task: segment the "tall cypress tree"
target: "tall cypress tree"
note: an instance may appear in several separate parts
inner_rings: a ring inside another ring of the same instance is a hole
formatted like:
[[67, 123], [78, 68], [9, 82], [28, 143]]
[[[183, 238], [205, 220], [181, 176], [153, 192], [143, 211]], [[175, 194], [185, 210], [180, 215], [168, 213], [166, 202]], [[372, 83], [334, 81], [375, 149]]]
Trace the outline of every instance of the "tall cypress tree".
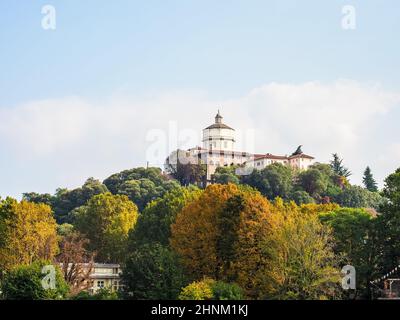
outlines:
[[363, 179], [363, 183], [366, 189], [373, 192], [377, 192], [378, 191], [378, 187], [376, 182], [372, 175], [371, 170], [369, 166], [367, 166], [366, 170], [365, 168]]
[[216, 277], [217, 279], [225, 277], [231, 278], [231, 282], [235, 280], [236, 275], [228, 275], [229, 270], [232, 262], [235, 258], [235, 247], [238, 237], [238, 229], [240, 221], [240, 212], [244, 209], [245, 203], [243, 196], [239, 194], [232, 197], [227, 200], [226, 204], [219, 215], [217, 220], [217, 224], [219, 231], [216, 241], [216, 248], [219, 264]]
[[348, 178], [351, 174], [351, 172], [342, 164], [343, 160], [344, 159], [340, 159], [337, 153], [335, 153], [331, 156], [333, 156], [333, 160], [330, 163], [331, 166], [333, 171], [338, 175], [341, 176]]

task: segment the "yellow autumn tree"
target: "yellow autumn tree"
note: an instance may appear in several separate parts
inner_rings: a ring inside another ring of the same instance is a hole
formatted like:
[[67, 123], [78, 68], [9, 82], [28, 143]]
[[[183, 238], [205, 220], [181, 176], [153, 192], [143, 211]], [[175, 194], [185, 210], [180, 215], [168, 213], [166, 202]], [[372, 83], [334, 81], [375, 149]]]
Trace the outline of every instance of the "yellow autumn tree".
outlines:
[[187, 269], [198, 275], [198, 279], [205, 277], [214, 277], [217, 269], [217, 263], [216, 242], [218, 229], [217, 228], [217, 213], [221, 211], [227, 200], [239, 191], [237, 186], [232, 184], [224, 185], [219, 185], [215, 184], [207, 187], [200, 197], [196, 200], [189, 203], [177, 215], [175, 222], [171, 227], [171, 238], [170, 242], [172, 247], [182, 258]]
[[333, 211], [340, 209], [339, 205], [335, 203], [318, 204], [312, 203], [308, 203], [310, 204], [303, 204], [297, 208], [298, 210], [304, 214], [308, 214], [310, 215], [317, 216], [322, 213], [325, 213]]
[[215, 282], [215, 280], [209, 279], [205, 279], [201, 281], [195, 281], [183, 288], [179, 296], [179, 300], [209, 300], [213, 298], [213, 291], [212, 287]]
[[171, 228], [172, 233], [170, 241], [172, 247], [181, 257], [186, 268], [195, 280], [207, 277], [219, 280], [238, 283], [251, 298], [260, 296], [261, 283], [259, 282], [262, 278], [259, 273], [268, 267], [270, 261], [263, 246], [268, 240], [269, 235], [276, 226], [276, 218], [273, 214], [270, 202], [258, 192], [249, 187], [230, 184], [226, 185], [213, 184], [207, 187], [200, 197], [186, 205], [177, 216], [175, 222]]
[[27, 265], [37, 260], [52, 260], [58, 251], [56, 227], [57, 226], [50, 207], [44, 204], [38, 204], [25, 201], [19, 202], [10, 198], [8, 198], [0, 204], [0, 269], [4, 270], [8, 270], [18, 265]]
[[284, 202], [282, 198], [278, 197], [273, 201], [273, 210], [283, 216], [289, 215], [290, 213], [297, 212], [301, 213], [308, 216], [318, 216], [319, 214], [334, 211], [339, 209], [340, 207], [338, 204], [334, 203], [318, 204], [312, 203], [297, 205], [294, 201]]
[[127, 251], [128, 237], [130, 230], [132, 230], [136, 224], [138, 216], [138, 207], [124, 195], [114, 195], [110, 193], [103, 193], [98, 195], [93, 196], [77, 217], [76, 226], [78, 231], [82, 233], [89, 241], [87, 248], [92, 252], [96, 254], [96, 260], [111, 263], [124, 261]]
[[340, 280], [339, 260], [335, 255], [333, 249], [333, 239], [331, 229], [320, 222], [318, 214], [339, 206], [332, 204], [309, 204], [298, 206], [293, 202], [285, 203], [280, 199], [276, 199], [273, 206], [278, 222], [265, 247], [270, 259], [270, 267], [260, 276], [264, 279], [260, 282], [270, 284], [264, 291], [264, 298], [287, 299], [331, 299], [337, 297]]

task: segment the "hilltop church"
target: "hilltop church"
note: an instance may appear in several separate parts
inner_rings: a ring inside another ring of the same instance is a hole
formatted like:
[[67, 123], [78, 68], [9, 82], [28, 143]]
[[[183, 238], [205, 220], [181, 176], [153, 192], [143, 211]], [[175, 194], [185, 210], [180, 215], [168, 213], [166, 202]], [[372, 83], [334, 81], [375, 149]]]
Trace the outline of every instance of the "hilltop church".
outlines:
[[[206, 164], [207, 172], [207, 181], [210, 182], [214, 173], [218, 167], [222, 166], [239, 165], [240, 170], [236, 172], [239, 174], [247, 174], [254, 169], [260, 170], [273, 163], [280, 163], [299, 170], [306, 170], [314, 161], [314, 157], [303, 153], [300, 146], [290, 156], [286, 155], [274, 155], [270, 153], [258, 154], [254, 154], [243, 151], [235, 151], [235, 130], [223, 122], [219, 110], [215, 118], [215, 122], [203, 130], [202, 147], [198, 146], [187, 150], [185, 156], [192, 159], [196, 159], [197, 164], [199, 159], [202, 163]], [[169, 162], [172, 163], [172, 154], [169, 158]]]

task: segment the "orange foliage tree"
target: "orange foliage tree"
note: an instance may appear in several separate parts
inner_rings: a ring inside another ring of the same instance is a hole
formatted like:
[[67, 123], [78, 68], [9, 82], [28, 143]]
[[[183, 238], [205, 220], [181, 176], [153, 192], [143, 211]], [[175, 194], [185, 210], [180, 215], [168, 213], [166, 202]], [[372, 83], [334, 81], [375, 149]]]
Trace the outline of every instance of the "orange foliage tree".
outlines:
[[207, 187], [200, 197], [186, 205], [177, 216], [175, 223], [171, 226], [172, 233], [170, 241], [172, 248], [181, 256], [185, 266], [195, 280], [207, 277], [219, 280], [238, 283], [250, 297], [257, 297], [261, 294], [257, 292], [262, 288], [260, 272], [267, 268], [270, 261], [264, 246], [276, 225], [277, 218], [274, 216], [271, 203], [257, 191], [247, 186], [239, 186], [231, 184], [225, 185], [214, 184]]
[[339, 206], [332, 204], [308, 204], [299, 206], [292, 202], [284, 202], [278, 197], [272, 204], [258, 192], [247, 186], [213, 184], [207, 187], [200, 197], [187, 204], [178, 214], [171, 228], [172, 232], [170, 242], [172, 247], [181, 257], [185, 267], [194, 280], [209, 278], [221, 281], [237, 283], [245, 292], [248, 298], [311, 299], [322, 299], [335, 297], [337, 293], [338, 275], [335, 256], [332, 249], [331, 230], [319, 222], [319, 213], [331, 211]]

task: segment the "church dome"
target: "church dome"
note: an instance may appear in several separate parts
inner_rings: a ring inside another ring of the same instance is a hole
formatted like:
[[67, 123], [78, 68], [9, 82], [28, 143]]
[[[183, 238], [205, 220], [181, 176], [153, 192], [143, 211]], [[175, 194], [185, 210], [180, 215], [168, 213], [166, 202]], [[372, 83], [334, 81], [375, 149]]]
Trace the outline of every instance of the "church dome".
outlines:
[[222, 121], [223, 117], [220, 114], [219, 109], [218, 112], [216, 116], [215, 117], [215, 123], [205, 128], [205, 130], [208, 129], [227, 129], [234, 130], [234, 129], [225, 124], [222, 123]]
[[222, 122], [223, 118], [218, 109], [218, 113], [215, 117], [215, 123], [209, 126], [203, 130], [203, 146], [205, 149], [214, 150], [232, 151], [234, 147], [235, 140], [234, 135], [235, 130]]

